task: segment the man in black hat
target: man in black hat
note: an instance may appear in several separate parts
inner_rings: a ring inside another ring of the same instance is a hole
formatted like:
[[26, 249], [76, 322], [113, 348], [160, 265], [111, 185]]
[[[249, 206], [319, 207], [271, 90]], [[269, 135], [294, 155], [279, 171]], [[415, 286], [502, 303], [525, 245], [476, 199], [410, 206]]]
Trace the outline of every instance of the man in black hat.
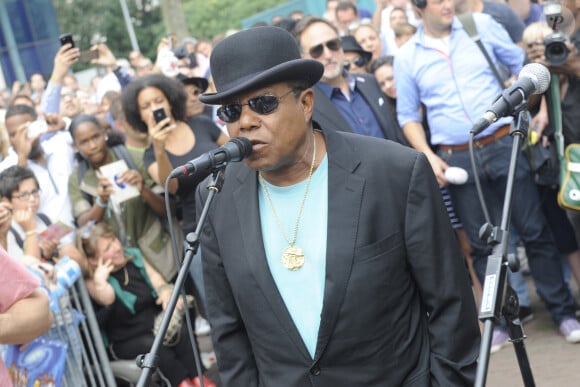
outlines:
[[[312, 88], [325, 70], [319, 62], [301, 58], [296, 42], [287, 31], [274, 27], [260, 27], [239, 32], [223, 40], [213, 50], [210, 61], [217, 92], [200, 96], [204, 103], [221, 105], [217, 112], [226, 123], [231, 137], [245, 137], [251, 140], [253, 153], [242, 163], [231, 163], [226, 168], [223, 187], [208, 210], [201, 237], [208, 313], [222, 386], [322, 386], [472, 386], [480, 342], [476, 310], [466, 270], [433, 174], [425, 155], [393, 142], [322, 128], [312, 119], [316, 99]], [[201, 183], [196, 194], [197, 214], [201, 214], [208, 195], [207, 183]]]
[[352, 74], [367, 74], [367, 66], [372, 57], [372, 53], [363, 49], [353, 36], [348, 35], [341, 37], [341, 42], [345, 59], [344, 68]]
[[324, 19], [313, 17], [306, 17], [296, 24], [294, 32], [302, 53], [303, 58], [316, 60], [324, 66], [324, 71], [321, 79], [314, 88], [315, 95], [317, 102], [314, 113], [314, 120], [320, 123], [325, 128], [356, 133], [380, 138], [384, 138], [405, 144], [407, 144], [403, 134], [382, 93], [380, 86], [372, 74], [350, 74], [344, 67], [346, 50], [352, 51], [353, 43], [358, 45], [357, 41], [346, 39], [346, 49], [342, 46], [338, 31], [334, 25]]
[[[186, 108], [186, 119], [205, 113], [207, 106], [198, 100], [200, 95], [208, 89], [208, 80], [200, 77], [189, 77], [179, 72], [175, 78], [181, 82], [187, 95]], [[207, 114], [210, 119], [211, 117], [211, 108], [207, 108]]]

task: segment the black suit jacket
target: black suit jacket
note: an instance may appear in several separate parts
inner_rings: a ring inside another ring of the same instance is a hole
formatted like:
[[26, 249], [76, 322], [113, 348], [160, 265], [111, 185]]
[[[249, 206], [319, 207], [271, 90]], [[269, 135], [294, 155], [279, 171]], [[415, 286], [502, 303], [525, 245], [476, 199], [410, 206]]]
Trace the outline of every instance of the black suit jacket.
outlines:
[[[386, 138], [402, 144], [408, 145], [401, 129], [391, 109], [388, 105], [387, 99], [373, 75], [367, 74], [351, 74], [356, 78], [355, 88], [363, 97], [373, 112]], [[321, 128], [332, 129], [348, 132], [355, 132], [353, 130], [340, 111], [334, 104], [322, 91], [316, 84], [313, 88], [315, 97], [315, 106], [313, 116], [313, 120], [320, 124]]]
[[[256, 387], [417, 386], [473, 386], [479, 347], [479, 332], [476, 310], [467, 272], [430, 166], [424, 155], [393, 142], [331, 130], [324, 132], [327, 145], [328, 169], [328, 215], [326, 273], [323, 307], [315, 356], [311, 357], [287, 309], [270, 272], [262, 239], [270, 230], [261, 230], [258, 200], [257, 173], [242, 163], [231, 163], [227, 167], [222, 191], [215, 198], [207, 217], [201, 237], [208, 314], [222, 382], [224, 386]], [[196, 202], [199, 214], [207, 198], [207, 181], [199, 185]]]

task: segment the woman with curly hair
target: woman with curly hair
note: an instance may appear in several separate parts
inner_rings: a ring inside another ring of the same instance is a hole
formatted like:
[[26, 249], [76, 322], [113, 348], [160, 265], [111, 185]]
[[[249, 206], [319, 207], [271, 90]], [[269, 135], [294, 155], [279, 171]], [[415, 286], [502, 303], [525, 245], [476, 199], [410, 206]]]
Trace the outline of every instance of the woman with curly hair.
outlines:
[[[133, 80], [122, 93], [122, 102], [127, 121], [136, 130], [149, 134], [151, 145], [145, 152], [144, 159], [144, 164], [152, 178], [162, 186], [173, 169], [227, 142], [228, 138], [210, 119], [202, 120], [186, 121], [186, 102], [187, 96], [182, 85], [177, 81], [159, 74], [153, 74]], [[176, 194], [181, 204], [183, 217], [182, 229], [186, 234], [193, 231], [195, 227], [195, 206], [194, 201], [195, 187], [205, 176], [184, 176], [171, 180], [169, 187], [170, 193]], [[163, 109], [167, 118], [156, 122], [153, 112], [158, 109]]]

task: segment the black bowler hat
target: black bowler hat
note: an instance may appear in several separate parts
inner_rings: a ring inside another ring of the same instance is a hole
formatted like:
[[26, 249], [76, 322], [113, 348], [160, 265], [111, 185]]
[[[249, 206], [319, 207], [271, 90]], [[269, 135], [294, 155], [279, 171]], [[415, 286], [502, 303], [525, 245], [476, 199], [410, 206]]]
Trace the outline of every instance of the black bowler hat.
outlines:
[[239, 32], [224, 39], [213, 49], [210, 59], [210, 67], [217, 92], [200, 95], [200, 100], [207, 104], [222, 104], [232, 97], [241, 93], [281, 82], [299, 80], [306, 80], [309, 86], [318, 82], [324, 71], [323, 65], [317, 61], [308, 59], [302, 59], [298, 46], [293, 36], [282, 28], [270, 26], [252, 28]]
[[344, 52], [356, 52], [364, 59], [366, 63], [369, 63], [372, 57], [372, 53], [363, 49], [353, 36], [342, 36], [341, 39], [342, 47]]
[[184, 85], [194, 85], [200, 89], [202, 93], [206, 91], [208, 87], [209, 84], [207, 79], [199, 77], [188, 77], [182, 74], [183, 73], [179, 73], [174, 77]]

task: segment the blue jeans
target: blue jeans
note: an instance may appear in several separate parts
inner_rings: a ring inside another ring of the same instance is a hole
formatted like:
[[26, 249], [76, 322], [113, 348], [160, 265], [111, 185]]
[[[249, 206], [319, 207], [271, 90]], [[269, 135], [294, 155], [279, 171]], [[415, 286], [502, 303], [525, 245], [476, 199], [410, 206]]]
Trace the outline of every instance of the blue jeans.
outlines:
[[[560, 323], [563, 318], [575, 316], [574, 300], [563, 278], [559, 254], [552, 237], [551, 232], [543, 215], [536, 187], [527, 161], [523, 155], [519, 158], [515, 179], [512, 205], [511, 220], [525, 246], [531, 274], [535, 282], [538, 294], [545, 304], [556, 324]], [[438, 155], [451, 166], [461, 167], [468, 171], [469, 175], [468, 181], [462, 185], [450, 185], [449, 188], [454, 205], [470, 240], [475, 270], [483, 283], [487, 261], [492, 249], [487, 243], [479, 238], [479, 229], [485, 222], [475, 185], [468, 150], [456, 151], [446, 151], [438, 150]], [[508, 172], [513, 139], [509, 136], [505, 136], [481, 148], [474, 147], [475, 161], [483, 192], [493, 226], [501, 226], [498, 214], [502, 214]]]

